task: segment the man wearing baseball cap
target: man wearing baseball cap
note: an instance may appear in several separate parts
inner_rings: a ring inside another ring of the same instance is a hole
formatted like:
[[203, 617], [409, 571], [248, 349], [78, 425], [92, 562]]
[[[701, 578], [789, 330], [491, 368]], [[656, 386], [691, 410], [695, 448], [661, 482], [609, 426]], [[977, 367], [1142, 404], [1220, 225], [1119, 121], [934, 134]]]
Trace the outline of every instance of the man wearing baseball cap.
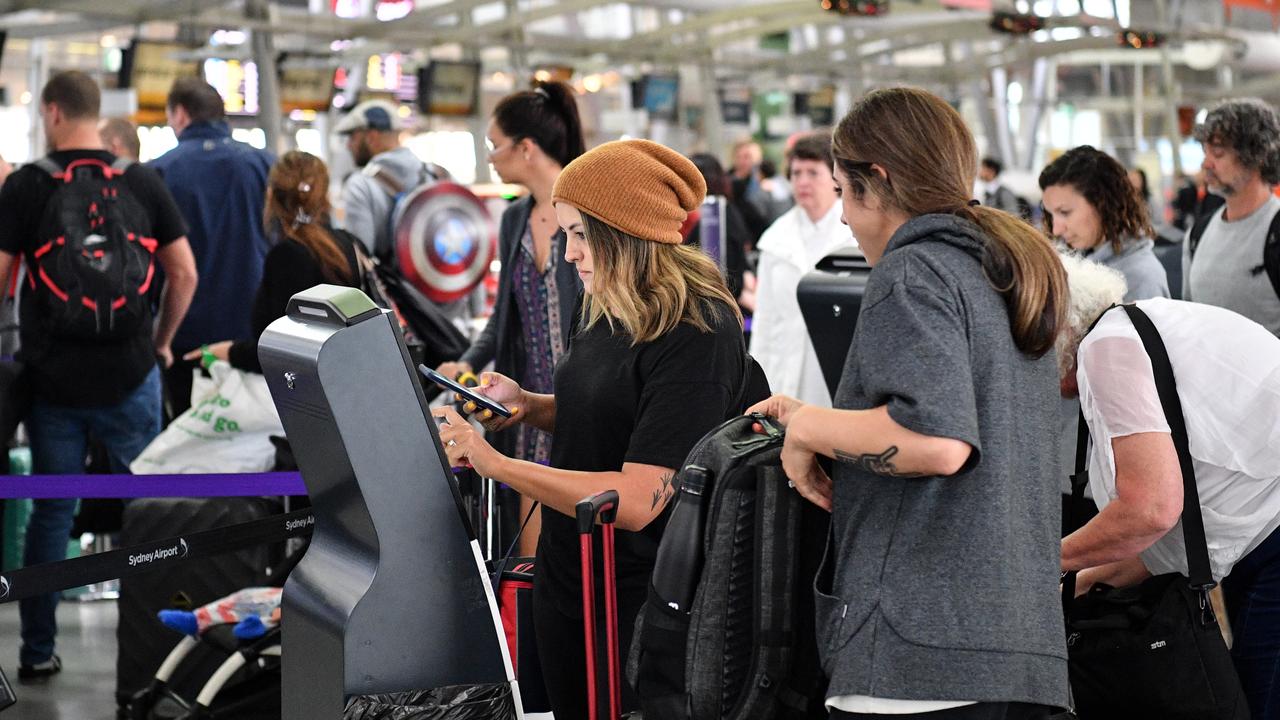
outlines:
[[361, 172], [352, 174], [344, 184], [341, 200], [344, 216], [339, 224], [362, 241], [370, 253], [384, 259], [390, 258], [393, 251], [388, 226], [395, 196], [428, 180], [427, 169], [422, 161], [400, 143], [401, 124], [396, 105], [382, 100], [370, 100], [357, 105], [336, 125], [335, 132], [345, 138], [346, 145]]

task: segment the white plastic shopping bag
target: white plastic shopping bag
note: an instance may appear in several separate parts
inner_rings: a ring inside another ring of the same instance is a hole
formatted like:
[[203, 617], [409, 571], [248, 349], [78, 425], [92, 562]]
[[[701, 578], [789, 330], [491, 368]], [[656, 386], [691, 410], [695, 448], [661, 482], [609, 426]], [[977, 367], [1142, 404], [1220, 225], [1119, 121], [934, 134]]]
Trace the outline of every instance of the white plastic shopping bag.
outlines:
[[231, 473], [260, 472], [272, 469], [276, 451], [269, 439], [270, 435], [284, 436], [284, 431], [263, 375], [241, 371], [221, 360], [212, 364], [207, 379], [197, 369], [192, 388], [192, 407], [163, 430], [129, 467], [134, 474]]

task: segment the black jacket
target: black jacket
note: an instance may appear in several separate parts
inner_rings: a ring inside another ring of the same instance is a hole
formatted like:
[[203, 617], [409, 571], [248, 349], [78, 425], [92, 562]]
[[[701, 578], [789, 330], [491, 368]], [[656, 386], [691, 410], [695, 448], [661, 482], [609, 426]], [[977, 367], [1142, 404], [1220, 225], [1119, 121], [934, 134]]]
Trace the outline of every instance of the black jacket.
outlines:
[[[493, 313], [480, 336], [461, 358], [477, 371], [493, 361], [495, 371], [520, 382], [525, 363], [520, 314], [515, 302], [512, 273], [533, 205], [533, 197], [527, 196], [516, 201], [503, 212], [499, 229], [499, 257], [501, 261], [498, 290]], [[561, 330], [566, 346], [577, 321], [574, 311], [583, 286], [574, 266], [564, 259], [564, 237], [554, 260], [560, 307]]]

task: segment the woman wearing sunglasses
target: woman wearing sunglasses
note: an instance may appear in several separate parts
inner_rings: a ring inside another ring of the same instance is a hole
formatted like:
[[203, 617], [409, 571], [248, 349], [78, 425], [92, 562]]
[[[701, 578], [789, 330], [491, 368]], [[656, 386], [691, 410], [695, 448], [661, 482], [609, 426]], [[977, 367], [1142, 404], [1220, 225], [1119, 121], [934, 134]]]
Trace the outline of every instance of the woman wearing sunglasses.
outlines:
[[[504, 210], [499, 229], [499, 258], [501, 265], [495, 309], [479, 338], [457, 362], [444, 363], [436, 370], [450, 378], [479, 371], [493, 361], [495, 371], [512, 378], [531, 392], [551, 393], [553, 369], [563, 354], [573, 325], [573, 310], [582, 286], [576, 272], [564, 256], [565, 237], [559, 228], [551, 201], [551, 191], [563, 168], [584, 152], [584, 142], [573, 89], [564, 83], [550, 82], [508, 96], [498, 103], [486, 132], [489, 160], [502, 181], [523, 185], [530, 193]], [[545, 465], [550, 460], [550, 434], [526, 424], [495, 435], [493, 442], [504, 454]], [[521, 537], [520, 556], [533, 556], [541, 521], [534, 513]], [[518, 520], [529, 514], [530, 500], [510, 494], [501, 499], [511, 510], [503, 515]], [[515, 531], [514, 522], [505, 529]]]

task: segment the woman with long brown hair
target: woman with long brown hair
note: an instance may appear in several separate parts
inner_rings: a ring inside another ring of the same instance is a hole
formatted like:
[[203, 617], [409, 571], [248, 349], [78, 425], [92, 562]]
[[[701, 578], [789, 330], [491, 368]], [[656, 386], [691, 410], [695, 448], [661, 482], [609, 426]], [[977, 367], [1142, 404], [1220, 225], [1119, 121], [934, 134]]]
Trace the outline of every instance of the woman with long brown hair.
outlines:
[[321, 283], [359, 286], [359, 275], [354, 236], [330, 225], [330, 204], [328, 198], [329, 172], [323, 161], [313, 155], [297, 150], [284, 154], [270, 170], [263, 218], [268, 236], [276, 241], [265, 257], [262, 280], [251, 308], [252, 337], [218, 342], [188, 353], [185, 359], [199, 359], [204, 353], [229, 362], [236, 368], [261, 373], [257, 353], [257, 339], [270, 323], [285, 315], [289, 299], [295, 294]]
[[[846, 221], [873, 267], [833, 409], [818, 408], [778, 395], [752, 408], [787, 424], [782, 465], [798, 492], [833, 513], [831, 537], [816, 588], [818, 645], [831, 680], [826, 699], [833, 718], [922, 717], [939, 720], [1041, 718], [1068, 704], [1066, 653], [1060, 604], [1057, 599], [1059, 504], [1056, 479], [1057, 369], [1053, 347], [1067, 302], [1064, 270], [1049, 243], [1033, 227], [1001, 211], [969, 204], [978, 159], [973, 138], [954, 108], [922, 89], [894, 88], [869, 93], [842, 119], [834, 134], [835, 175]], [[819, 455], [836, 460], [832, 478], [817, 463]]]

